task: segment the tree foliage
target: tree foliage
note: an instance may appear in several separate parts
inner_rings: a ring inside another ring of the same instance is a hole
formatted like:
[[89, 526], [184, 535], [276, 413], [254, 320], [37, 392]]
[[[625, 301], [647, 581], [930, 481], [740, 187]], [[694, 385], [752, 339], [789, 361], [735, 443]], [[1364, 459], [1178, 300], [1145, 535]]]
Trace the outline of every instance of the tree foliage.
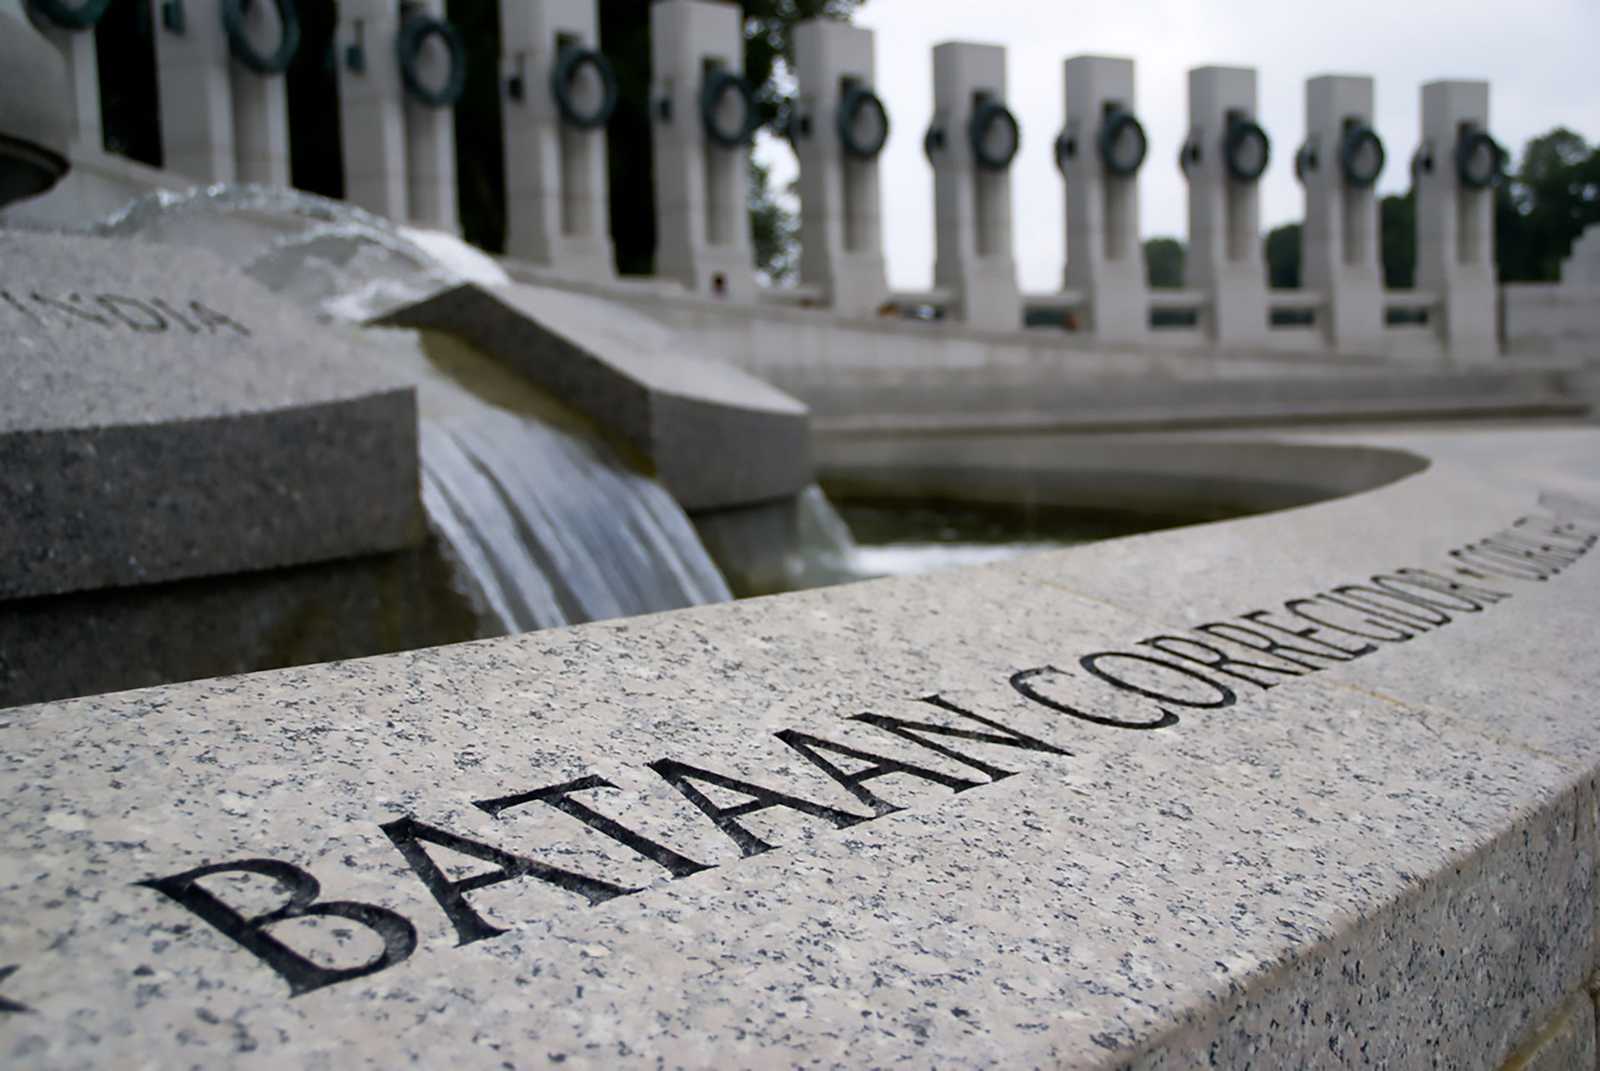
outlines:
[[1143, 245], [1148, 285], [1152, 288], [1176, 289], [1183, 287], [1185, 278], [1186, 246], [1181, 240], [1169, 237], [1154, 237], [1144, 241]]
[[1272, 229], [1265, 238], [1265, 255], [1268, 277], [1268, 286], [1277, 289], [1292, 289], [1300, 287], [1302, 283], [1302, 223], [1291, 223]]
[[1380, 234], [1380, 254], [1384, 286], [1391, 289], [1408, 289], [1414, 287], [1416, 271], [1416, 216], [1414, 191], [1408, 191], [1403, 195], [1392, 195], [1381, 198], [1379, 204]]
[[1581, 136], [1563, 127], [1529, 140], [1515, 170], [1497, 190], [1496, 235], [1500, 281], [1553, 281], [1559, 278], [1560, 263], [1570, 255], [1572, 244], [1587, 226], [1600, 223], [1600, 144], [1589, 146]]
[[792, 279], [798, 271], [800, 253], [799, 236], [800, 224], [797, 215], [781, 201], [774, 190], [770, 170], [752, 155], [748, 166], [749, 204], [752, 243], [758, 272], [771, 284]]

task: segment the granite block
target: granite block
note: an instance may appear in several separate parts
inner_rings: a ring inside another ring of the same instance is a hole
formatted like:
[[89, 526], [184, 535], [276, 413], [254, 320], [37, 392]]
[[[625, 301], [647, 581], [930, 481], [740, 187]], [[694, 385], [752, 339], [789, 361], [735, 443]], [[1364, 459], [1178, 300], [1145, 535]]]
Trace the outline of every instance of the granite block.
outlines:
[[[1511, 462], [1496, 467], [1457, 438], [1419, 444], [1429, 468], [1341, 501], [968, 570], [876, 582], [390, 656], [0, 711], [0, 1056], [14, 1066], [89, 1067], [130, 1052], [154, 1064], [261, 1066], [641, 1066], [1498, 1067], [1582, 988], [1594, 965], [1598, 729], [1579, 690], [1543, 690], [1539, 678], [1581, 683], [1591, 671], [1600, 564], [1587, 549], [1554, 575], [1459, 621], [1340, 661], [1337, 630], [1299, 637], [1311, 669], [1262, 653], [1190, 660], [1148, 641], [1399, 568], [1439, 569], [1523, 515], [1572, 524], [1574, 497], [1595, 479], [1600, 432], [1500, 440]], [[1367, 686], [1380, 675], [1458, 682], [1448, 691]]]
[[318, 325], [207, 253], [129, 242], [0, 231], [0, 351], [7, 389], [0, 393], [0, 600], [281, 567], [404, 548], [421, 540], [414, 393], [403, 381], [386, 373], [351, 334]]
[[457, 580], [434, 539], [417, 548], [265, 571], [10, 601], [0, 613], [0, 708], [55, 699], [128, 690], [167, 683], [359, 657], [464, 641], [500, 632], [498, 622], [475, 606], [471, 593], [457, 590]]
[[460, 337], [525, 376], [641, 455], [684, 508], [696, 512], [792, 497], [813, 481], [808, 410], [803, 404], [739, 369], [684, 354], [671, 330], [614, 301], [521, 284], [491, 285], [466, 282], [384, 313], [375, 324], [444, 330]]

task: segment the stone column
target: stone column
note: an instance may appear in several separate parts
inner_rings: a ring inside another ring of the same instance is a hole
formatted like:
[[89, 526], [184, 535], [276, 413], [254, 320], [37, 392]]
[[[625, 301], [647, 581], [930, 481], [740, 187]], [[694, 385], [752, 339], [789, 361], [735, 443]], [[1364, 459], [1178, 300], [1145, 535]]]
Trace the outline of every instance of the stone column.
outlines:
[[73, 132], [72, 112], [68, 106], [70, 73], [62, 55], [35, 29], [20, 0], [0, 0], [0, 68], [31, 91], [27, 93], [0, 93], [0, 219], [7, 205], [38, 196], [59, 181], [66, 170]]
[[[261, 74], [235, 59], [229, 59], [229, 73], [234, 121], [236, 181], [288, 187], [290, 183], [289, 123], [286, 78], [281, 74]], [[244, 9], [246, 33], [261, 52], [269, 53], [280, 44], [282, 32], [277, 5], [267, 0], [257, 0]], [[210, 0], [187, 0], [190, 7], [221, 7]]]
[[1182, 151], [1181, 162], [1189, 182], [1189, 237], [1187, 285], [1207, 292], [1207, 304], [1200, 317], [1212, 342], [1221, 345], [1259, 346], [1266, 343], [1268, 327], [1265, 268], [1260, 227], [1258, 180], [1270, 155], [1270, 143], [1255, 121], [1257, 101], [1256, 73], [1253, 69], [1211, 66], [1189, 71], [1190, 132]]
[[1303, 285], [1327, 296], [1319, 318], [1325, 341], [1338, 353], [1383, 354], [1384, 315], [1378, 204], [1374, 185], [1385, 163], [1385, 149], [1372, 127], [1374, 112], [1374, 83], [1371, 77], [1330, 75], [1310, 79], [1306, 84], [1306, 141], [1296, 156], [1296, 169], [1304, 188]]
[[1005, 105], [1006, 57], [1003, 47], [950, 41], [936, 46], [933, 55], [935, 114], [924, 145], [935, 171], [936, 254], [934, 283], [954, 295], [950, 311], [955, 318], [986, 329], [1017, 330], [1021, 327], [1021, 300], [1012, 245], [1010, 165], [1020, 141], [1020, 132]]
[[[170, 5], [156, 4], [157, 25], [156, 42], [164, 167], [200, 183], [248, 182], [287, 186], [290, 181], [287, 96], [284, 76], [253, 71], [233, 55], [223, 19], [222, 5], [214, 0], [181, 0]], [[270, 54], [282, 40], [276, 4], [262, 2], [249, 5], [244, 32], [263, 54]]]
[[1417, 288], [1437, 293], [1441, 301], [1432, 313], [1446, 352], [1452, 360], [1469, 361], [1493, 358], [1497, 352], [1493, 184], [1500, 168], [1499, 149], [1488, 137], [1489, 86], [1481, 81], [1435, 81], [1422, 86], [1422, 144], [1413, 162], [1417, 227]]
[[344, 166], [345, 200], [357, 206], [395, 221], [408, 219], [408, 192], [404, 92], [394, 49], [399, 26], [399, 9], [394, 0], [340, 0], [337, 40], [341, 142]]
[[73, 127], [69, 143], [71, 153], [100, 153], [104, 151], [96, 40], [93, 28], [71, 29], [57, 25], [39, 14], [34, 20], [39, 31], [61, 53], [66, 65], [68, 80], [68, 105]]
[[1064, 276], [1066, 288], [1081, 291], [1087, 300], [1087, 325], [1096, 337], [1110, 341], [1138, 341], [1148, 333], [1149, 314], [1147, 281], [1139, 229], [1137, 174], [1147, 151], [1147, 139], [1136, 117], [1134, 61], [1086, 54], [1065, 61], [1066, 125], [1057, 143], [1057, 162], [1066, 183], [1067, 260]]
[[158, 21], [155, 33], [164, 168], [202, 184], [233, 182], [237, 176], [233, 79], [228, 43], [218, 3], [187, 0], [168, 6], [151, 1]]
[[564, 119], [552, 86], [563, 47], [599, 52], [597, 0], [519, 0], [501, 5], [503, 116], [506, 171], [507, 254], [575, 276], [604, 279], [614, 274], [610, 226], [604, 121], [606, 82], [593, 61], [576, 66], [566, 83], [571, 103], [582, 121], [599, 121], [589, 128]]
[[818, 287], [835, 311], [850, 316], [873, 315], [889, 297], [882, 243], [879, 156], [889, 129], [887, 111], [875, 93], [874, 35], [869, 30], [821, 17], [800, 24], [794, 33], [799, 94], [789, 133], [800, 163], [802, 283]]
[[[657, 226], [656, 274], [678, 280], [693, 292], [737, 300], [753, 300], [757, 291], [747, 208], [746, 136], [733, 145], [722, 144], [708, 132], [701, 101], [710, 80], [724, 81], [717, 72], [743, 79], [743, 39], [740, 7], [733, 4], [703, 0], [661, 0], [651, 6], [652, 60], [652, 109]], [[712, 115], [724, 135], [753, 128], [753, 119], [737, 91], [728, 88], [716, 100]]]
[[[454, 233], [459, 231], [453, 106], [428, 104], [409, 92], [403, 95], [407, 162], [408, 220], [419, 226]], [[437, 37], [430, 37], [422, 47], [417, 65], [420, 80], [427, 86], [442, 86], [452, 74], [450, 52]], [[445, 14], [444, 0], [420, 0], [413, 8], [418, 14], [443, 19]]]

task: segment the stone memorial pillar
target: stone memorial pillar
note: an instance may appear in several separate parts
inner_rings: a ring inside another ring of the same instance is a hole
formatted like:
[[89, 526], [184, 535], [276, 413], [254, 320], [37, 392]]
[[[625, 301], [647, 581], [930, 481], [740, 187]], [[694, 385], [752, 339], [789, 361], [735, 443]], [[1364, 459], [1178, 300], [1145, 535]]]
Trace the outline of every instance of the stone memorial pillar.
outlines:
[[955, 319], [986, 328], [1017, 331], [1022, 326], [1021, 301], [1013, 252], [1009, 169], [1020, 145], [1020, 127], [1005, 104], [1006, 58], [1003, 47], [950, 41], [935, 47], [933, 57], [935, 114], [924, 144], [934, 169], [936, 232], [935, 285], [952, 293], [951, 312]]
[[1304, 187], [1303, 286], [1327, 296], [1320, 323], [1327, 345], [1340, 353], [1383, 354], [1384, 315], [1378, 204], [1374, 186], [1385, 162], [1385, 147], [1372, 127], [1374, 111], [1374, 83], [1371, 77], [1330, 75], [1309, 79], [1306, 85], [1306, 141], [1296, 155], [1296, 172]]
[[743, 41], [741, 11], [737, 5], [709, 0], [663, 0], [651, 6], [652, 60], [652, 111], [657, 222], [656, 274], [681, 281], [690, 291], [743, 301], [755, 299], [756, 283], [747, 208], [746, 148], [758, 122], [753, 93], [743, 77]]
[[263, 2], [247, 4], [188, 0], [172, 0], [155, 6], [159, 17], [156, 46], [165, 168], [203, 183], [248, 182], [287, 186], [289, 182], [288, 109], [284, 73], [298, 48], [299, 24], [292, 5]]
[[218, 4], [181, 0], [170, 6], [154, 4], [158, 18], [155, 39], [161, 122], [163, 168], [202, 183], [233, 182], [236, 177], [234, 115], [227, 40]]
[[1503, 163], [1503, 151], [1488, 134], [1489, 86], [1481, 81], [1435, 81], [1422, 86], [1422, 144], [1413, 160], [1417, 227], [1417, 288], [1437, 293], [1439, 300], [1432, 313], [1446, 353], [1454, 360], [1482, 360], [1497, 354], [1495, 252], [1493, 218], [1493, 187]]
[[234, 115], [236, 177], [238, 181], [287, 187], [291, 185], [287, 87], [284, 73], [299, 47], [299, 24], [293, 5], [256, 0], [249, 4], [224, 5], [224, 22], [232, 59], [228, 66]]
[[891, 129], [887, 110], [875, 92], [874, 36], [871, 31], [832, 19], [818, 18], [800, 24], [794, 33], [799, 92], [795, 114], [790, 118], [790, 136], [800, 163], [802, 282], [817, 287], [836, 312], [850, 316], [873, 315], [889, 297], [882, 243], [879, 157]]
[[73, 126], [71, 113], [67, 105], [69, 70], [60, 53], [35, 28], [19, 0], [0, 0], [0, 70], [31, 88], [29, 93], [0, 93], [0, 208], [45, 192], [65, 174]]
[[403, 5], [396, 50], [404, 92], [404, 113], [407, 168], [408, 221], [420, 226], [453, 233], [459, 231], [453, 107], [463, 91], [466, 59], [464, 46], [458, 32], [444, 17], [444, 0], [421, 0]]
[[1260, 230], [1259, 181], [1270, 159], [1270, 140], [1256, 121], [1256, 73], [1253, 69], [1211, 66], [1189, 71], [1190, 133], [1181, 151], [1180, 164], [1189, 182], [1189, 246], [1187, 258], [1187, 284], [1207, 293], [1201, 321], [1214, 344], [1264, 345], [1268, 328], [1265, 267]]
[[1147, 335], [1149, 319], [1147, 280], [1140, 238], [1137, 177], [1149, 147], [1143, 127], [1136, 116], [1133, 60], [1084, 55], [1070, 58], [1065, 65], [1066, 125], [1056, 144], [1056, 161], [1066, 183], [1067, 259], [1064, 280], [1066, 288], [1081, 291], [1087, 300], [1087, 327], [1098, 338], [1114, 341], [1137, 341]]
[[614, 274], [609, 212], [605, 128], [617, 100], [616, 74], [598, 50], [597, 0], [522, 0], [501, 5], [503, 117], [506, 170], [507, 254], [575, 276], [604, 279]]
[[36, 6], [33, 10], [34, 22], [40, 32], [61, 54], [65, 62], [68, 80], [68, 107], [72, 120], [72, 130], [69, 142], [72, 153], [103, 153], [103, 137], [97, 51], [94, 28], [105, 10], [90, 2], [78, 8], [64, 7], [48, 10]]
[[392, 220], [408, 219], [408, 195], [404, 93], [395, 47], [399, 28], [399, 9], [394, 0], [340, 0], [337, 39], [340, 118], [346, 201]]

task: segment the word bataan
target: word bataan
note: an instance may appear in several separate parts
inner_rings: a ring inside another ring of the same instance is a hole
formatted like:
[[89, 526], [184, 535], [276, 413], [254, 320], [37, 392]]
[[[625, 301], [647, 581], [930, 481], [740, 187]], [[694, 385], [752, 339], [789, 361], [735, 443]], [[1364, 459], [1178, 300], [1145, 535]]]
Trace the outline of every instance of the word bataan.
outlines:
[[196, 300], [184, 302], [156, 297], [141, 298], [109, 293], [85, 295], [69, 293], [50, 296], [34, 291], [22, 296], [0, 289], [0, 307], [36, 327], [52, 325], [120, 330], [152, 334], [174, 332], [215, 335], [222, 328], [243, 337], [250, 337], [251, 331], [236, 320]]
[[[1088, 678], [1121, 694], [1118, 708], [1149, 702], [1148, 716], [1135, 721], [1046, 693], [1070, 674], [1052, 664], [1018, 670], [1006, 682], [1015, 694], [1058, 714], [1112, 730], [1157, 731], [1179, 726], [1183, 709], [1222, 709], [1239, 702], [1241, 688], [1261, 690], [1411, 641], [1511, 598], [1506, 582], [1544, 583], [1583, 557], [1600, 538], [1600, 522], [1576, 520], [1554, 506], [1555, 517], [1523, 517], [1501, 532], [1449, 552], [1446, 572], [1406, 567], [1173, 633], [1150, 636], [1121, 649], [1088, 653], [1076, 661]], [[1012, 728], [934, 694], [916, 699], [926, 709], [916, 718], [859, 712], [845, 721], [943, 759], [955, 774], [791, 728], [775, 733], [778, 742], [840, 786], [838, 802], [819, 801], [666, 756], [646, 765], [733, 842], [743, 859], [775, 849], [741, 821], [777, 807], [842, 830], [901, 811], [869, 785], [889, 775], [907, 775], [959, 795], [1019, 772], [970, 753], [974, 744], [1042, 755], [1071, 756], [1066, 748]], [[412, 919], [380, 904], [320, 900], [319, 881], [287, 860], [252, 858], [221, 862], [139, 882], [209, 924], [278, 975], [295, 996], [393, 967], [411, 955], [419, 942]], [[593, 905], [643, 891], [519, 855], [403, 814], [378, 826], [451, 924], [461, 946], [506, 933], [483, 916], [469, 899], [476, 890], [525, 879], [545, 883]], [[597, 773], [473, 803], [493, 818], [526, 808], [554, 808], [665, 871], [664, 880], [685, 880], [713, 868], [607, 816], [579, 796], [617, 787]], [[382, 952], [354, 967], [326, 967], [299, 953], [271, 934], [276, 924], [314, 917], [335, 917], [366, 928], [382, 942]], [[218, 874], [252, 874], [273, 879], [288, 896], [275, 910], [249, 917], [200, 883]], [[456, 880], [429, 854], [429, 846], [477, 859], [493, 869]]]

